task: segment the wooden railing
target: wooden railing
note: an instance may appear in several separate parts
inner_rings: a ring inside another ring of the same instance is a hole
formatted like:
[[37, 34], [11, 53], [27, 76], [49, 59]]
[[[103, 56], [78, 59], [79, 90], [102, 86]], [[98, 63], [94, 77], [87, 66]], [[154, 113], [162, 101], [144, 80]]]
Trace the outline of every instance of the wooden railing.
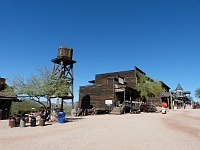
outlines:
[[122, 114], [125, 108], [125, 102], [123, 102], [120, 106], [120, 114]]

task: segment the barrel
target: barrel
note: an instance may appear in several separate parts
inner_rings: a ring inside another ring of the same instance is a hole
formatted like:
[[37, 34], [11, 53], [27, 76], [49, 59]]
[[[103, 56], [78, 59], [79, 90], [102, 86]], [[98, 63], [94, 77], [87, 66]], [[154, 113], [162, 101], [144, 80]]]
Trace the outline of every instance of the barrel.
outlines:
[[16, 126], [19, 126], [20, 124], [20, 119], [21, 119], [19, 115], [18, 115], [15, 117], [16, 121]]
[[9, 125], [10, 127], [10, 122], [12, 118], [12, 116], [9, 116]]
[[16, 126], [15, 121], [15, 119], [13, 118], [11, 118], [9, 124], [11, 128]]
[[29, 123], [29, 116], [27, 115], [25, 115], [25, 123]]
[[30, 125], [31, 127], [35, 127], [36, 125], [36, 118], [32, 116], [30, 121]]
[[45, 119], [44, 118], [40, 118], [39, 123], [38, 125], [41, 126], [45, 126]]
[[25, 119], [26, 118], [21, 118], [20, 123], [20, 127], [25, 127], [25, 122], [26, 124]]
[[58, 122], [60, 123], [64, 123], [65, 121], [65, 113], [63, 112], [58, 112]]
[[60, 58], [64, 58], [70, 60], [72, 60], [73, 50], [74, 49], [64, 46], [60, 46], [58, 49], [58, 53], [57, 57]]

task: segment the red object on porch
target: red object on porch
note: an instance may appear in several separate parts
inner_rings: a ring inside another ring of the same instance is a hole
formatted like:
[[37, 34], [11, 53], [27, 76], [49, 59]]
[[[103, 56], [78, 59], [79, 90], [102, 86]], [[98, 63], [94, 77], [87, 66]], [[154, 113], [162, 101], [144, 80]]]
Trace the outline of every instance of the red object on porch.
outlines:
[[166, 108], [167, 107], [167, 103], [166, 102], [162, 102], [162, 107]]

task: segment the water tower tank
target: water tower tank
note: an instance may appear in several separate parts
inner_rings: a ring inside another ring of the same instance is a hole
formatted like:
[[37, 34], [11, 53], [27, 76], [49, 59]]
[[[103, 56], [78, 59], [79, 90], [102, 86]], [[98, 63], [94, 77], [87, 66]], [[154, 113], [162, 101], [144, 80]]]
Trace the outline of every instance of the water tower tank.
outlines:
[[73, 50], [74, 49], [64, 46], [60, 46], [58, 49], [58, 53], [57, 57], [60, 58], [65, 58], [69, 60], [72, 60]]

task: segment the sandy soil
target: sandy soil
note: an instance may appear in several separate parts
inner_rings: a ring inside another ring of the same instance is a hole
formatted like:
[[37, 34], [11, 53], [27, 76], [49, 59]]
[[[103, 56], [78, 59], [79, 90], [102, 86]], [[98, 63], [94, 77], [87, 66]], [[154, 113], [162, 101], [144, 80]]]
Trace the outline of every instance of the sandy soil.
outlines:
[[101, 115], [91, 116], [77, 117], [70, 122], [67, 122], [63, 124], [59, 123], [48, 124], [45, 126], [40, 126], [32, 127], [28, 126], [23, 128], [19, 127], [10, 128], [8, 125], [8, 120], [0, 120], [0, 149], [3, 150], [44, 150], [51, 150], [55, 149], [64, 150], [68, 149], [75, 150], [98, 150], [102, 149], [113, 150], [122, 150], [126, 149], [143, 150], [149, 149], [150, 150], [188, 150], [196, 150], [200, 149], [200, 110], [170, 110], [167, 114], [155, 113], [128, 114], [124, 115]]

